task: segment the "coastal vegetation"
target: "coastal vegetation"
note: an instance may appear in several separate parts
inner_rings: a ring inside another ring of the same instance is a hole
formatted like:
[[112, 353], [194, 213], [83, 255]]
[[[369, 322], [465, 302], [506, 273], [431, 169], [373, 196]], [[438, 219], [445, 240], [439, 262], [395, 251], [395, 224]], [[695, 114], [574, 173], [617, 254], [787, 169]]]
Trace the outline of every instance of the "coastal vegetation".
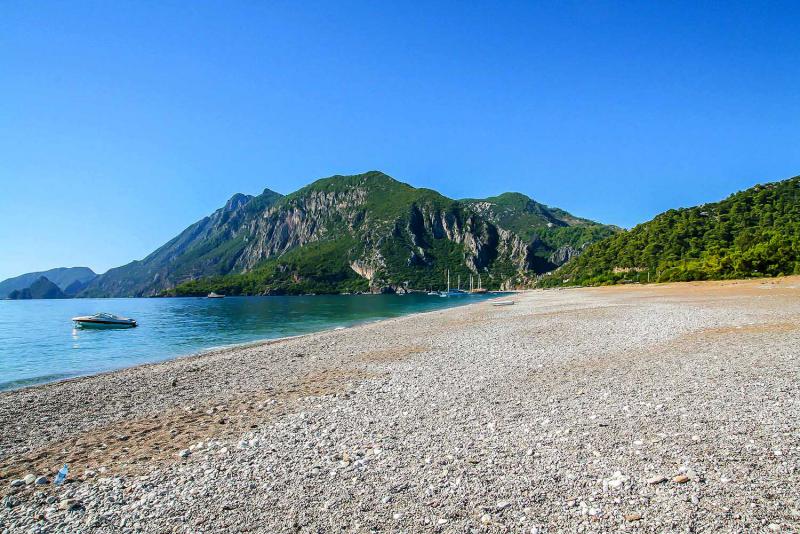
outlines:
[[724, 200], [690, 208], [669, 210], [650, 221], [591, 245], [580, 255], [551, 275], [541, 279], [538, 286], [547, 287], [562, 285], [594, 285], [637, 282], [661, 282], [743, 278], [800, 274], [800, 176], [779, 182], [759, 185], [732, 195]]

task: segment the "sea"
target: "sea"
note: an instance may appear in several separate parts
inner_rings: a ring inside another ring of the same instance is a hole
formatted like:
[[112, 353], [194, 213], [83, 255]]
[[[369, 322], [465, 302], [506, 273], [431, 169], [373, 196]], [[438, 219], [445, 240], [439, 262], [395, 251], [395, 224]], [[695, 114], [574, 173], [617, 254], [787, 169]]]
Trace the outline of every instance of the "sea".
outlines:
[[[217, 348], [338, 328], [346, 328], [365, 322], [464, 305], [485, 299], [487, 295], [473, 295], [444, 298], [422, 294], [401, 295], [360, 295], [229, 297], [218, 299], [196, 298], [146, 298], [35, 300], [0, 300], [0, 390], [7, 390], [165, 360]], [[71, 317], [106, 312], [135, 319], [139, 326], [129, 329], [95, 330], [74, 328]]]

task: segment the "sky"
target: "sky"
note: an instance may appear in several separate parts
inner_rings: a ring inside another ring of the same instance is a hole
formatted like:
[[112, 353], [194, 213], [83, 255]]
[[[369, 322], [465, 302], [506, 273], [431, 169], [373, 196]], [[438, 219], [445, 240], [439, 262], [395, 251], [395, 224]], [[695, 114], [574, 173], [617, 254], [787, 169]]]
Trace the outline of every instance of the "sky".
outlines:
[[412, 185], [433, 188], [452, 198], [479, 197], [513, 191], [601, 222], [631, 227], [667, 209], [722, 199], [734, 191], [800, 174], [800, 5], [795, 2], [437, 2], [97, 1], [5, 1], [0, 4], [0, 278], [60, 266], [86, 265], [99, 272], [141, 258], [239, 192], [255, 194], [267, 187], [286, 194], [320, 177], [378, 169]]

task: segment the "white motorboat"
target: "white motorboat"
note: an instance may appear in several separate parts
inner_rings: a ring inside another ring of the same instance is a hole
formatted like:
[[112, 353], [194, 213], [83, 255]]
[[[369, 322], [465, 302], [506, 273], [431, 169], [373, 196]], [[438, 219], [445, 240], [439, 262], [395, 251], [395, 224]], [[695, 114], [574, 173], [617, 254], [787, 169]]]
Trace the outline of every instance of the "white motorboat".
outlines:
[[207, 298], [211, 299], [218, 298], [223, 298], [226, 296], [222, 294], [218, 294], [212, 291], [212, 292], [207, 295]]
[[494, 306], [508, 306], [513, 305], [516, 303], [514, 301], [510, 300], [504, 300], [502, 301], [495, 301], [491, 303]]
[[76, 327], [85, 328], [131, 328], [137, 326], [137, 322], [133, 319], [121, 317], [108, 313], [99, 313], [89, 316], [85, 316], [73, 317], [72, 319]]

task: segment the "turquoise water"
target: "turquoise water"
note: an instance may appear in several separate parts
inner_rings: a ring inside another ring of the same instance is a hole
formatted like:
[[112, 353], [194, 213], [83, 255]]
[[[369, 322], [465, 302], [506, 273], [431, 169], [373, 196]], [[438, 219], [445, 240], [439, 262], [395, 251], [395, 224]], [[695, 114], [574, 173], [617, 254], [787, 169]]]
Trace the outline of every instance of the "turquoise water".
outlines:
[[[0, 390], [14, 388], [168, 359], [212, 348], [263, 339], [290, 336], [338, 327], [346, 327], [362, 322], [466, 304], [486, 297], [476, 295], [446, 298], [416, 294], [404, 296], [378, 295], [280, 297], [230, 297], [222, 299], [187, 298], [157, 299], [96, 299], [0, 301]], [[113, 330], [92, 330], [74, 329], [70, 317], [93, 314], [102, 311], [137, 319], [138, 328]]]

